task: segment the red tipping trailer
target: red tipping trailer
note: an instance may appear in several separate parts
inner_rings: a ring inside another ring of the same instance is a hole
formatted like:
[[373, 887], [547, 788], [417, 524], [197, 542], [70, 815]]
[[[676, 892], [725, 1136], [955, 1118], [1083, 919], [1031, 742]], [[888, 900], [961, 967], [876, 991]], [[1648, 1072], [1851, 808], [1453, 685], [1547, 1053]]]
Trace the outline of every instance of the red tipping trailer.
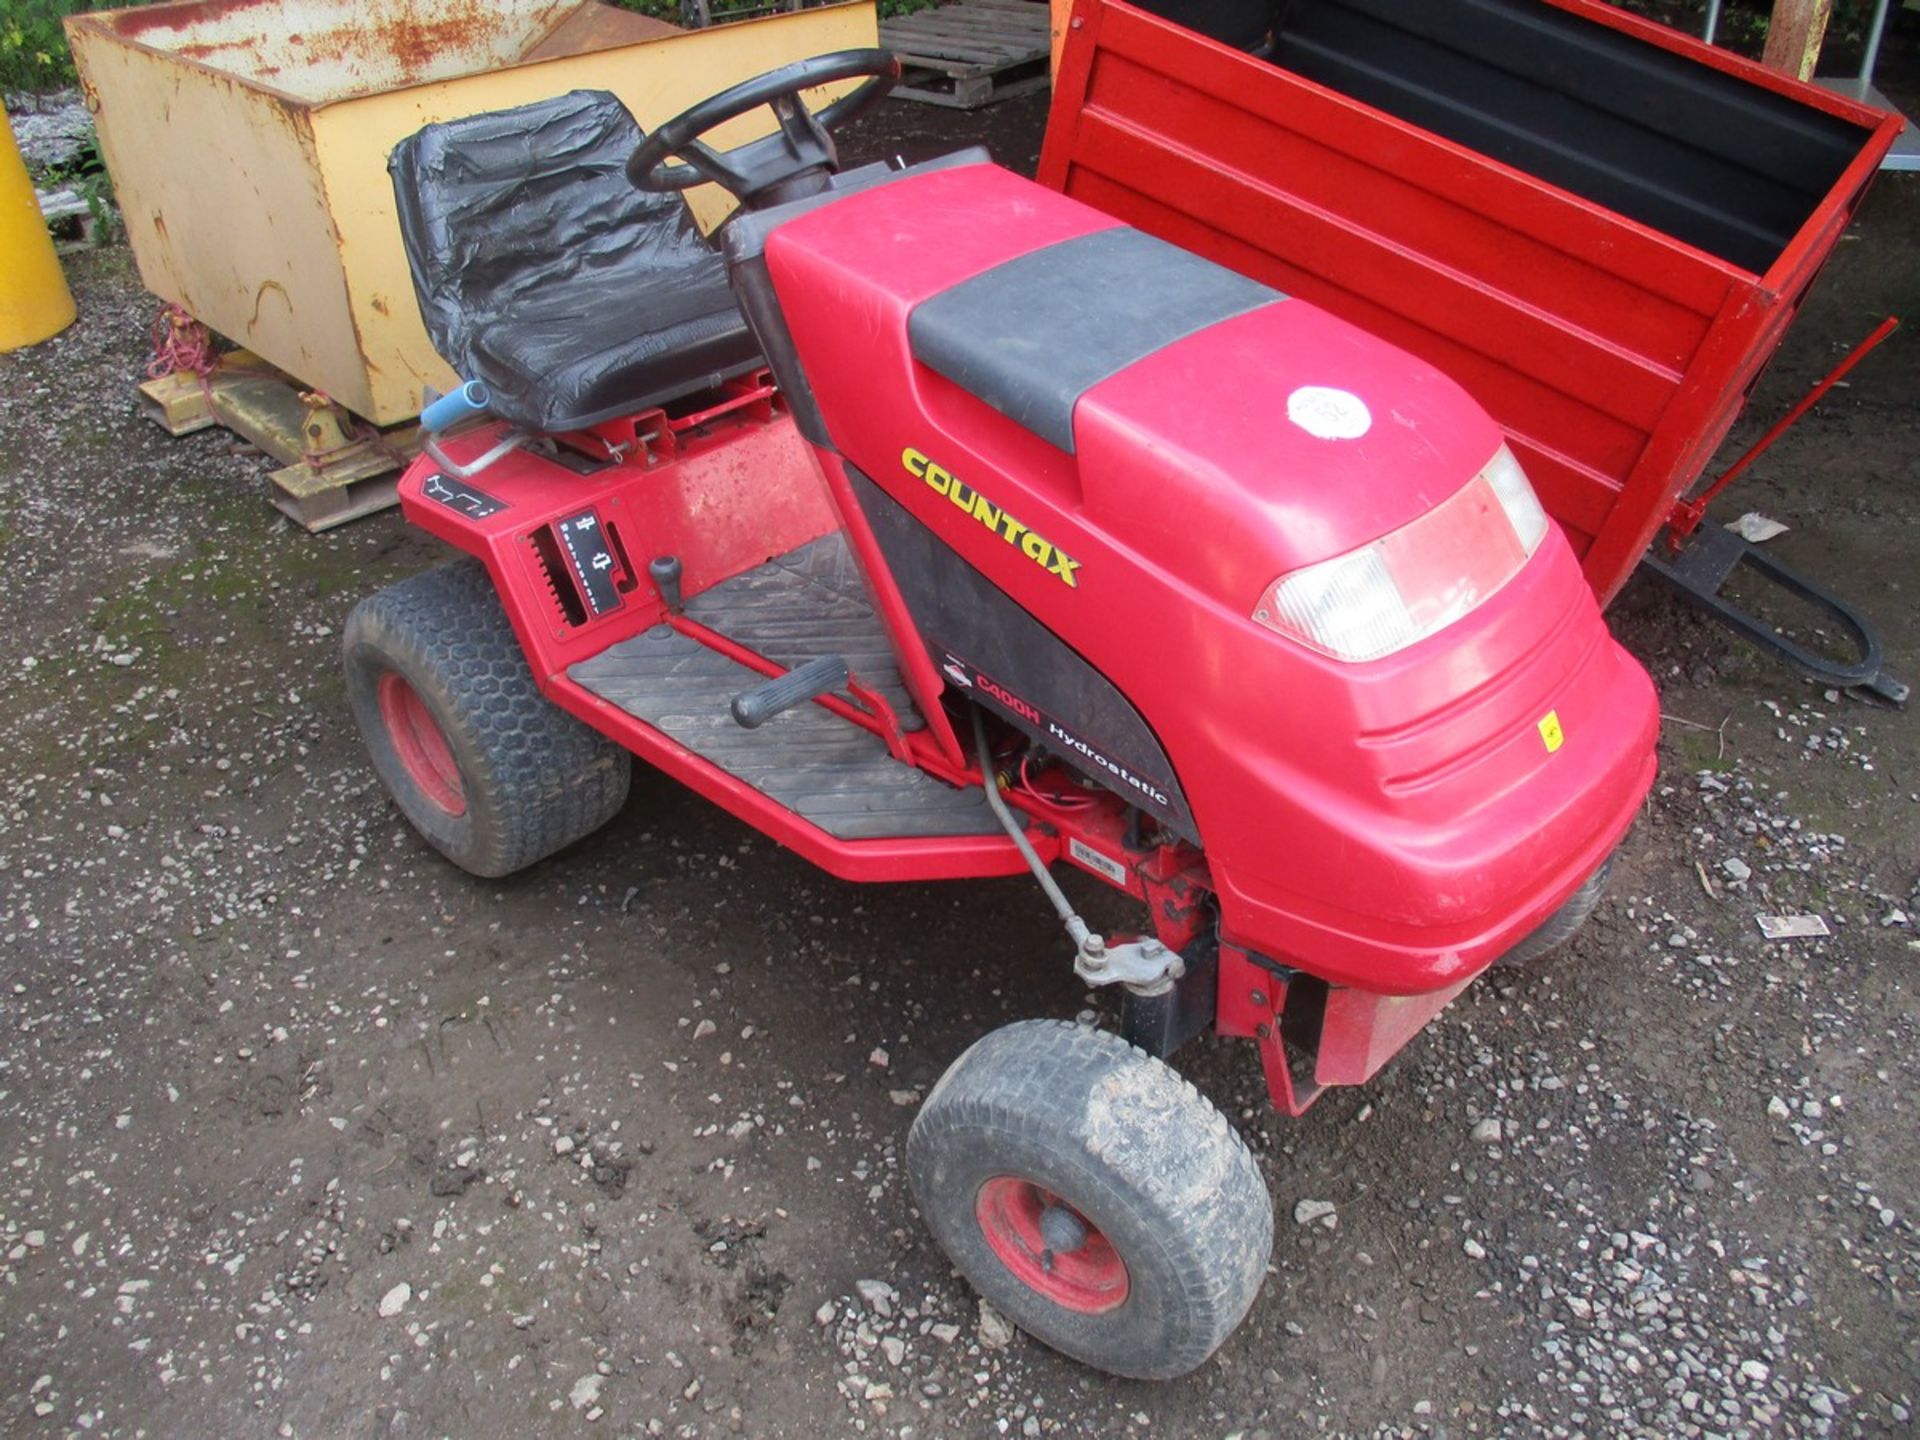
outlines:
[[[1298, 0], [1282, 6], [1270, 36], [1251, 54], [1117, 0], [1081, 0], [1072, 11], [1038, 178], [1139, 227], [1332, 311], [1434, 363], [1468, 388], [1501, 425], [1603, 604], [1613, 599], [1665, 524], [1683, 541], [1698, 522], [1681, 501], [1710, 461], [1900, 130], [1902, 121], [1592, 0]], [[1654, 556], [1666, 577], [1774, 647], [1717, 597], [1719, 582], [1741, 560], [1777, 571], [1716, 527], [1683, 553]], [[1879, 672], [1878, 642], [1866, 625], [1816, 589], [1811, 596], [1856, 633], [1862, 660], [1822, 670], [1828, 679], [1905, 692]]]

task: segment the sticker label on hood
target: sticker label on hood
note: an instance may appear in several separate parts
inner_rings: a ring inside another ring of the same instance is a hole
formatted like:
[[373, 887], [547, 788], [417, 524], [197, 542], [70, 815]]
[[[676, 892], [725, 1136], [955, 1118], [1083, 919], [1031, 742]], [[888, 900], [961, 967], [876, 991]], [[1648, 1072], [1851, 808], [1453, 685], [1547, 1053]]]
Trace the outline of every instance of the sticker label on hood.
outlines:
[[1564, 731], [1556, 710], [1551, 710], [1537, 722], [1537, 728], [1546, 751], [1550, 754], [1557, 752], [1564, 743]]
[[1371, 428], [1372, 418], [1368, 408], [1358, 395], [1340, 389], [1317, 386], [1305, 386], [1292, 391], [1287, 400], [1287, 417], [1295, 425], [1317, 438], [1325, 440], [1353, 440], [1363, 437]]

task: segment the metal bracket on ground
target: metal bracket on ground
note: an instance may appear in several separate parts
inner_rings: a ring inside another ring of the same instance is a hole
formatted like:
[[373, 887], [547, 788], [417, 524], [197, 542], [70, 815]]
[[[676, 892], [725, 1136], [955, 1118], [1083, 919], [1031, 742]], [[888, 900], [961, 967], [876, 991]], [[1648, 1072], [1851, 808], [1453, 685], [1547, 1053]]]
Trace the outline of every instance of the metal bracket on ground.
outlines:
[[369, 429], [338, 404], [310, 391], [248, 351], [236, 350], [223, 355], [205, 376], [186, 369], [146, 381], [137, 387], [140, 410], [176, 437], [218, 425], [239, 436], [282, 464], [269, 475], [273, 506], [310, 532], [318, 532], [396, 504], [399, 473], [419, 449], [419, 428], [409, 425], [382, 432]]
[[[1856, 688], [1895, 705], [1905, 704], [1910, 686], [1884, 671], [1882, 642], [1870, 622], [1846, 602], [1721, 526], [1707, 525], [1696, 531], [1676, 554], [1660, 539], [1641, 562], [1680, 592], [1684, 598], [1818, 681], [1840, 688]], [[1720, 590], [1742, 564], [1756, 577], [1812, 606], [1831, 619], [1852, 646], [1858, 658], [1850, 662], [1817, 653], [1782, 634], [1778, 628], [1727, 599]]]

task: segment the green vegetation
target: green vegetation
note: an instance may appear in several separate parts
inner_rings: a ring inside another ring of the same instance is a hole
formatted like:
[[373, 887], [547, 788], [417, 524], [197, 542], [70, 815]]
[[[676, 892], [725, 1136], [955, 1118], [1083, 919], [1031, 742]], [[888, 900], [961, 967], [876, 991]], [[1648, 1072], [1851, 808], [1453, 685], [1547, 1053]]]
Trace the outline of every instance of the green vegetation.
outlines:
[[57, 88], [72, 71], [59, 21], [61, 11], [55, 0], [12, 0], [0, 25], [0, 90], [27, 91]]
[[71, 160], [35, 176], [36, 184], [44, 188], [71, 187], [87, 205], [96, 243], [113, 244], [120, 232], [120, 218], [115, 203], [112, 180], [99, 149], [97, 135], [89, 124], [85, 145]]
[[90, 0], [0, 0], [0, 91], [42, 92], [74, 84], [76, 79], [61, 23], [64, 15], [109, 6]]

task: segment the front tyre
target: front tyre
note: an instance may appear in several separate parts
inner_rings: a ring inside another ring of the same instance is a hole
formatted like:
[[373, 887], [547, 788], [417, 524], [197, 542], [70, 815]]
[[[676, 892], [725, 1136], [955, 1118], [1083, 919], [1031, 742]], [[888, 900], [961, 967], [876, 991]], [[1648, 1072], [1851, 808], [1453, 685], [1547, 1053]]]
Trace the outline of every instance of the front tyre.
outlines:
[[1606, 890], [1613, 861], [1611, 855], [1567, 901], [1533, 932], [1492, 963], [1494, 967], [1505, 970], [1520, 970], [1537, 966], [1566, 947], [1589, 920]]
[[925, 1102], [909, 1134], [906, 1159], [913, 1191], [935, 1238], [979, 1293], [1029, 1334], [1075, 1359], [1122, 1376], [1163, 1380], [1202, 1365], [1243, 1319], [1263, 1280], [1274, 1237], [1271, 1203], [1257, 1164], [1227, 1119], [1170, 1067], [1109, 1033], [1065, 1022], [1026, 1020], [989, 1033], [954, 1062]]
[[438, 850], [470, 873], [491, 878], [519, 871], [599, 828], [622, 808], [630, 781], [630, 754], [543, 698], [486, 572], [476, 561], [464, 560], [401, 581], [361, 602], [350, 615], [344, 631], [344, 661], [350, 701], [378, 776], [410, 823]]

